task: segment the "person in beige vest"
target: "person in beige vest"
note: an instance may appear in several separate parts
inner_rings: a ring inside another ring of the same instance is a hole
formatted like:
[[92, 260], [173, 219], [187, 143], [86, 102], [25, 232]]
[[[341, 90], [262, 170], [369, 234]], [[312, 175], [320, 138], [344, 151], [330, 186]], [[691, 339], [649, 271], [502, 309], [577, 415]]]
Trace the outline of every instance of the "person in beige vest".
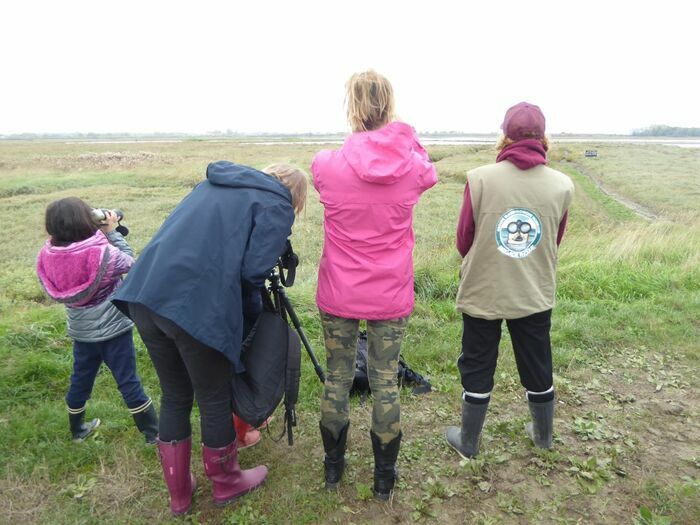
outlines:
[[551, 448], [554, 406], [554, 394], [550, 337], [551, 315], [555, 300], [557, 252], [566, 226], [569, 206], [573, 197], [574, 185], [568, 176], [547, 166], [548, 140], [545, 135], [545, 118], [539, 107], [523, 102], [508, 109], [502, 125], [504, 136], [500, 142], [497, 162], [468, 172], [463, 204], [457, 231], [457, 246], [462, 258], [457, 306], [463, 317], [462, 351], [458, 363], [463, 388], [462, 427], [449, 427], [446, 432], [446, 440], [462, 457], [469, 458], [478, 455], [480, 438], [493, 386], [503, 319], [507, 324], [521, 381], [526, 391], [532, 422], [526, 425], [527, 433], [537, 447]]

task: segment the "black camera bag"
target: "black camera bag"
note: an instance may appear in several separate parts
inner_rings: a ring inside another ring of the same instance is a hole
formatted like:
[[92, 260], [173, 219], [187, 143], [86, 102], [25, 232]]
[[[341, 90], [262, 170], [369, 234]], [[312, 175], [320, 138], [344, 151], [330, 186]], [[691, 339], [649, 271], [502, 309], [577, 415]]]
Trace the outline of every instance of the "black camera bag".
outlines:
[[[368, 359], [367, 336], [367, 332], [363, 330], [358, 333], [355, 367], [355, 372], [350, 393], [359, 395], [364, 398], [367, 394], [371, 393], [368, 375]], [[397, 375], [397, 379], [399, 386], [412, 387], [412, 394], [422, 394], [430, 392], [432, 389], [430, 382], [420, 374], [410, 368], [402, 356], [399, 356]]]
[[284, 396], [285, 402], [285, 423], [289, 433], [288, 440], [292, 443], [291, 428], [296, 424], [295, 405], [297, 401], [300, 377], [301, 343], [297, 334], [274, 308], [268, 294], [262, 291], [264, 311], [260, 314], [247, 338], [243, 343], [242, 360], [246, 369], [244, 373], [234, 374], [232, 381], [232, 401], [234, 413], [253, 427], [258, 427], [274, 412]]

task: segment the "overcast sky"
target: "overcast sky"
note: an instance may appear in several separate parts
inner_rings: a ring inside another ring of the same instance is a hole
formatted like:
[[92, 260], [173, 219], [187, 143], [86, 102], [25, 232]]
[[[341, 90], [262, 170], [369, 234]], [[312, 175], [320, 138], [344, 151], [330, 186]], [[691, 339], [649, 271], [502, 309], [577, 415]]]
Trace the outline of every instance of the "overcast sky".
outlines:
[[243, 132], [322, 132], [347, 130], [344, 111], [344, 83], [353, 72], [372, 67], [389, 78], [394, 86], [399, 116], [421, 131], [458, 130], [469, 132], [497, 132], [506, 108], [524, 99], [540, 105], [547, 116], [548, 132], [624, 132], [654, 124], [700, 127], [698, 2], [669, 0], [653, 2], [617, 0], [484, 1], [278, 1], [266, 0], [241, 2], [128, 0], [59, 1], [9, 0], [0, 4], [0, 133], [37, 132], [148, 132], [233, 130]]

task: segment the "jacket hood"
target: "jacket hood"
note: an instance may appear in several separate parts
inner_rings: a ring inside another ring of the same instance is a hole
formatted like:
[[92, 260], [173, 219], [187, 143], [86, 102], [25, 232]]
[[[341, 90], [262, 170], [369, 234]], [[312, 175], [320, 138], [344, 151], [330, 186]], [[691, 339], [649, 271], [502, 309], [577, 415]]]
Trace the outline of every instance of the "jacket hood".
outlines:
[[286, 199], [291, 203], [292, 199], [289, 189], [279, 180], [272, 176], [247, 166], [237, 164], [227, 161], [217, 161], [208, 165], [206, 175], [209, 182], [216, 185], [238, 188], [251, 188], [274, 193]]
[[365, 181], [381, 184], [391, 184], [412, 171], [417, 165], [422, 167], [421, 171], [427, 171], [431, 164], [418, 153], [422, 150], [415, 132], [411, 126], [402, 122], [393, 122], [377, 130], [352, 133], [346, 140], [341, 151], [348, 163], [359, 177]]
[[99, 284], [107, 269], [109, 260], [108, 239], [99, 229], [93, 236], [80, 242], [76, 242], [64, 247], [52, 245], [49, 238], [40, 252], [37, 261], [37, 273], [46, 292], [54, 299], [60, 302], [71, 304], [83, 304], [89, 301], [98, 289]]

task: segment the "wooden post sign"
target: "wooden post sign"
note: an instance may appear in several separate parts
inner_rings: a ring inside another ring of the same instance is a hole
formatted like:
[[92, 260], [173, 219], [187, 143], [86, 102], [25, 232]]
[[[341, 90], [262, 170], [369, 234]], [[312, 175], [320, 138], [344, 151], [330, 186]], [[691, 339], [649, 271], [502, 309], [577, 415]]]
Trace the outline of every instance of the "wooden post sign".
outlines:
[[588, 158], [597, 158], [598, 155], [597, 150], [585, 150], [585, 157]]

